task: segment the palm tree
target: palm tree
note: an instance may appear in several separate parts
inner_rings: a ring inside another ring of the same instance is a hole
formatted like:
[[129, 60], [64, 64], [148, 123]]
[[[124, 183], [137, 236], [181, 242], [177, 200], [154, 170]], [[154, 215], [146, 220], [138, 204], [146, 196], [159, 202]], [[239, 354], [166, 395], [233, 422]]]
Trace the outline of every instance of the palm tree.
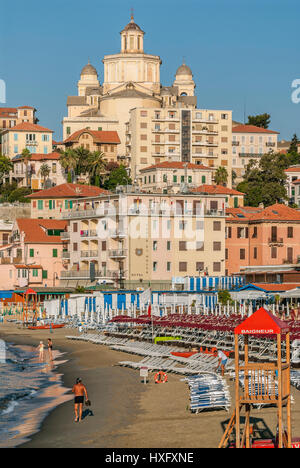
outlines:
[[87, 162], [91, 154], [90, 151], [82, 146], [78, 147], [73, 150], [76, 156], [77, 160], [76, 174], [79, 176], [82, 174], [86, 174], [87, 168]]
[[45, 188], [46, 184], [46, 180], [48, 177], [51, 171], [51, 170], [48, 164], [44, 163], [43, 163], [40, 168], [40, 174], [43, 179], [43, 188]]
[[[87, 159], [86, 164], [86, 171], [88, 172], [89, 176], [89, 182], [95, 184], [96, 179], [100, 182], [101, 177], [106, 173], [107, 169], [106, 161], [104, 159], [104, 153], [97, 151], [92, 152], [94, 153], [90, 153]], [[100, 183], [96, 184], [97, 185]]]
[[69, 177], [73, 183], [73, 176], [70, 174], [75, 173], [78, 165], [78, 157], [74, 150], [70, 149], [66, 149], [68, 150], [62, 152], [59, 161], [61, 165], [65, 170], [68, 174], [68, 180], [69, 182]]
[[226, 186], [228, 178], [228, 174], [227, 169], [223, 166], [219, 166], [221, 167], [218, 167], [215, 173], [214, 179], [216, 184], [218, 185], [222, 185]]
[[[21, 154], [22, 154], [22, 158], [24, 162], [25, 166], [26, 174], [26, 185], [28, 188], [29, 182], [29, 175], [28, 166], [31, 159], [31, 154], [28, 148], [24, 148]], [[30, 173], [30, 177], [31, 179], [31, 175]]]
[[2, 183], [5, 178], [5, 176], [7, 176], [12, 169], [13, 167], [13, 165], [10, 159], [0, 153], [0, 182]]

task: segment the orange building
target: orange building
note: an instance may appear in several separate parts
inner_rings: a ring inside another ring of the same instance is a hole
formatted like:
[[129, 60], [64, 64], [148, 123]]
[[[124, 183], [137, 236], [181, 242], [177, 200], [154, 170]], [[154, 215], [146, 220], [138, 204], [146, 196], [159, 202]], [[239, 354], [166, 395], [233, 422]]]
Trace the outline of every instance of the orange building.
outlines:
[[266, 208], [258, 207], [259, 208], [251, 207], [227, 208], [226, 213], [226, 248], [225, 252], [226, 270], [226, 274], [238, 273], [246, 266], [278, 265], [287, 264], [294, 265], [300, 262], [300, 212], [283, 204], [276, 204]]

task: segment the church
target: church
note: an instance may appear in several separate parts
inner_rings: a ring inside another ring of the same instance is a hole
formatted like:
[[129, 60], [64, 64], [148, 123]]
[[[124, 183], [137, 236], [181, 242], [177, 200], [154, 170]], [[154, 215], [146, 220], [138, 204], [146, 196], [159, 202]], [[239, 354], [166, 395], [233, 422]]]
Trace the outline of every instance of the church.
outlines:
[[78, 95], [67, 97], [68, 116], [63, 119], [63, 141], [69, 139], [74, 133], [84, 129], [95, 131], [117, 131], [119, 138], [117, 161], [126, 165], [130, 168], [133, 179], [139, 176], [141, 171], [149, 165], [169, 161], [179, 161], [205, 165], [215, 170], [218, 166], [225, 166], [229, 175], [229, 184], [231, 184], [231, 149], [232, 111], [199, 111], [195, 94], [195, 84], [191, 69], [184, 63], [180, 65], [175, 74], [175, 80], [171, 86], [162, 85], [160, 79], [160, 67], [162, 63], [160, 56], [144, 53], [144, 32], [131, 15], [131, 20], [120, 33], [120, 53], [103, 56], [103, 81], [99, 76], [95, 67], [89, 62], [82, 69], [78, 83]]
[[194, 94], [195, 85], [191, 70], [187, 65], [183, 64], [178, 68], [173, 86], [161, 86], [160, 75], [161, 58], [157, 55], [152, 55], [144, 53], [144, 32], [135, 22], [132, 14], [130, 21], [121, 32], [121, 50], [119, 54], [107, 55], [103, 58], [104, 71], [102, 84], [95, 67], [89, 63], [82, 69], [78, 83], [78, 96], [69, 96], [67, 100], [68, 116], [63, 119], [63, 140], [67, 139], [73, 133], [84, 128], [88, 127], [92, 130], [117, 130], [121, 141], [119, 149], [120, 156], [125, 156], [126, 152], [125, 145], [125, 126], [129, 121], [131, 109], [136, 108], [187, 107], [196, 107], [196, 98]]

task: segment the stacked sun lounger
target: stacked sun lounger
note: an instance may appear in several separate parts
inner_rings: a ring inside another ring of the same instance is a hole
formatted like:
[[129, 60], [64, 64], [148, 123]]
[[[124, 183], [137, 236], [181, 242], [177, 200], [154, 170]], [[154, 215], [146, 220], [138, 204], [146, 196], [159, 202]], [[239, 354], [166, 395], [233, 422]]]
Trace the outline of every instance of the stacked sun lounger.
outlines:
[[300, 370], [296, 370], [292, 369], [291, 372], [290, 378], [291, 382], [291, 384], [299, 390], [300, 390]]
[[190, 408], [191, 412], [198, 413], [207, 410], [226, 409], [224, 410], [229, 411], [230, 405], [230, 393], [227, 385], [225, 379], [215, 374], [203, 374], [190, 377], [187, 380], [190, 391]]

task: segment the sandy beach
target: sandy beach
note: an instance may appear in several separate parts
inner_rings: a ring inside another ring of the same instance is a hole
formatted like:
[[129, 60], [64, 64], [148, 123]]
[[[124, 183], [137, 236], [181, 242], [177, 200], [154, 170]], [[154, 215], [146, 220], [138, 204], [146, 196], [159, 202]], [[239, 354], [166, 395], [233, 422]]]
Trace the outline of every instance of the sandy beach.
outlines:
[[[72, 399], [57, 407], [46, 417], [39, 432], [33, 435], [30, 441], [20, 447], [27, 448], [63, 448], [198, 448], [213, 448], [217, 447], [234, 406], [227, 412], [223, 410], [192, 415], [189, 410], [189, 393], [187, 385], [180, 376], [170, 374], [167, 384], [155, 385], [154, 376], [150, 374], [149, 384], [143, 385], [137, 371], [118, 366], [118, 361], [129, 359], [127, 354], [111, 350], [106, 346], [77, 341], [68, 340], [64, 336], [77, 334], [75, 330], [66, 329], [56, 330], [49, 336], [49, 331], [34, 331], [19, 329], [14, 324], [0, 324], [0, 338], [15, 344], [37, 345], [40, 340], [46, 341], [51, 335], [55, 348], [64, 353], [63, 358], [66, 362], [58, 367], [57, 372], [63, 374], [63, 385], [71, 389], [77, 377], [81, 377], [88, 390], [92, 414], [88, 414], [88, 409], [84, 408], [84, 420], [80, 423], [74, 423], [73, 403]], [[265, 408], [252, 411], [252, 423], [261, 430], [261, 437], [268, 438], [273, 436], [276, 429], [276, 408]], [[293, 436], [300, 436], [300, 392], [293, 388], [292, 423]], [[234, 400], [233, 382], [227, 380], [231, 390], [232, 405]], [[130, 355], [131, 360], [141, 360], [139, 356]]]

